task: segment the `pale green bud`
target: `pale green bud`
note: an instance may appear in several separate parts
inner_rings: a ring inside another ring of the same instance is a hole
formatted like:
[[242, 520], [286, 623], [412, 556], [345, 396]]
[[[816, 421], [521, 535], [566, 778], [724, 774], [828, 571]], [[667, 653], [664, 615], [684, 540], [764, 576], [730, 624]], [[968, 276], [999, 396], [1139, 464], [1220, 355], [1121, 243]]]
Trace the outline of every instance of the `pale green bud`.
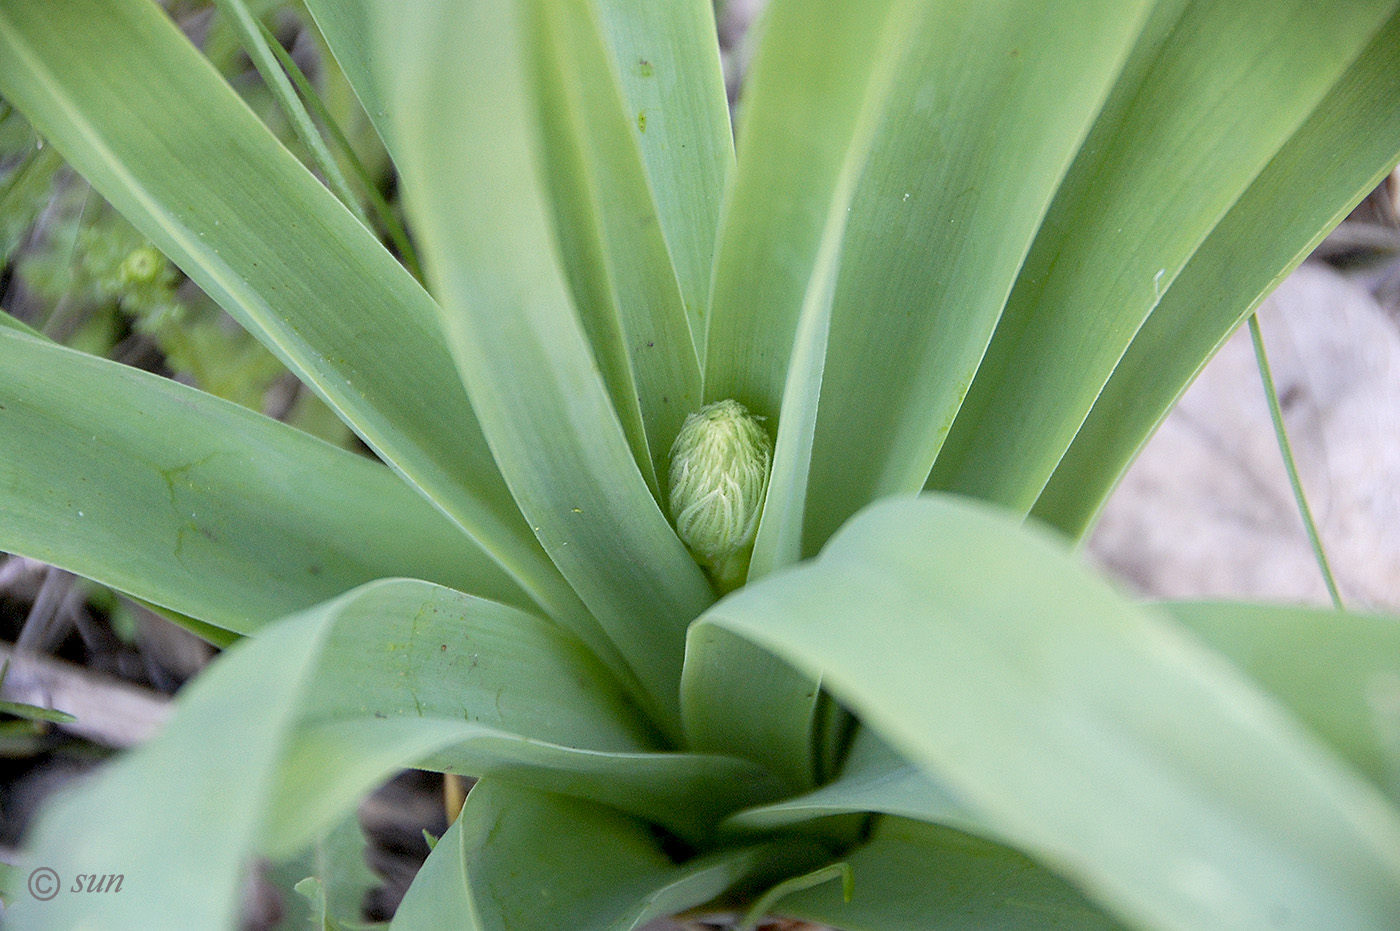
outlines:
[[671, 449], [669, 504], [678, 535], [723, 588], [736, 586], [746, 572], [765, 493], [772, 459], [772, 443], [766, 431], [744, 406], [730, 399], [707, 405], [687, 417]]
[[138, 248], [129, 253], [121, 263], [118, 273], [119, 280], [124, 285], [139, 285], [155, 283], [166, 269], [166, 261], [163, 255], [152, 246], [147, 245]]

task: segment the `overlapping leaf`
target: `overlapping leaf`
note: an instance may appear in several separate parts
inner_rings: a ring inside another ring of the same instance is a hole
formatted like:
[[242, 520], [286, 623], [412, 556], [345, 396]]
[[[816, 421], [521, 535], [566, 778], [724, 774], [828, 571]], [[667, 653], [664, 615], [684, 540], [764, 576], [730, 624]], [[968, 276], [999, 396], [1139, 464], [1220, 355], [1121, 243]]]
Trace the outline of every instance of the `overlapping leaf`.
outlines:
[[8, 489], [0, 525], [0, 549], [56, 564], [159, 605], [240, 634], [380, 577], [411, 575], [528, 608], [530, 600], [490, 557], [386, 468], [250, 411], [156, 376], [75, 352], [7, 328], [0, 333], [0, 483]]
[[1075, 536], [1083, 534], [1134, 452], [1145, 441], [1210, 354], [1281, 279], [1374, 187], [1400, 157], [1400, 16], [1395, 14], [1313, 113], [1309, 120], [1293, 135], [1195, 253], [1134, 338], [1033, 508], [1034, 516]]
[[[992, 342], [931, 474], [930, 486], [993, 500], [1023, 511], [1032, 507], [1133, 337], [1207, 237], [1318, 107], [1397, 7], [1393, 0], [1202, 1], [1185, 4], [1171, 0], [1158, 6], [1111, 97], [1068, 175], [1035, 239]], [[1296, 245], [1284, 250], [1281, 267], [1292, 257]]]
[[1153, 612], [1133, 607], [1071, 560], [1058, 542], [1023, 529], [1014, 518], [957, 499], [928, 498], [879, 504], [847, 524], [814, 564], [775, 576], [727, 598], [701, 620], [739, 633], [815, 675], [897, 750], [945, 786], [994, 832], [1084, 887], [1123, 918], [1157, 929], [1268, 928], [1285, 911], [1296, 929], [1387, 929], [1400, 919], [1400, 813], [1239, 674]]
[[406, 8], [384, 3], [379, 22], [386, 32], [386, 57], [395, 61], [392, 98], [407, 199], [442, 306], [445, 330], [493, 451], [526, 518], [553, 559], [625, 657], [660, 725], [674, 736], [680, 731], [677, 695], [685, 625], [713, 599], [709, 585], [667, 522], [634, 459], [560, 269], [541, 184], [540, 156], [521, 45], [524, 25], [510, 5], [471, 5], [425, 2]]
[[[701, 320], [689, 320], [679, 281], [671, 262], [657, 204], [653, 200], [638, 140], [647, 128], [648, 112], [625, 109], [620, 82], [599, 20], [590, 3], [539, 0], [526, 4], [524, 48], [530, 53], [538, 122], [546, 143], [541, 147], [555, 233], [580, 319], [640, 469], [659, 501], [670, 447], [686, 415], [700, 407], [700, 369], [693, 329]], [[620, 63], [626, 71], [673, 67], [673, 62], [643, 60]], [[650, 119], [662, 119], [665, 108], [656, 107]]]
[[[829, 347], [821, 375], [811, 459], [802, 555], [810, 555], [854, 512], [875, 498], [919, 491], [965, 396], [1046, 210], [1127, 57], [1151, 4], [1113, 0], [1076, 4], [1071, 16], [1063, 5], [999, 0], [990, 3], [929, 3], [896, 69], [875, 125], [871, 150], [848, 200], [838, 275], [831, 301]], [[779, 433], [793, 427], [785, 414]]]
[[283, 148], [157, 7], [143, 0], [76, 0], [52, 6], [11, 0], [0, 5], [0, 92], [29, 114], [34, 125], [143, 233], [326, 399], [368, 443], [468, 532], [548, 611], [583, 627], [579, 605], [522, 523], [500, 478], [443, 343], [432, 300], [368, 231]]
[[473, 931], [526, 931], [542, 927], [575, 928], [584, 931], [630, 931], [651, 919], [666, 916], [709, 901], [739, 881], [786, 858], [795, 863], [815, 853], [801, 844], [744, 846], [675, 866], [646, 825], [604, 807], [486, 780], [475, 786], [456, 825], [439, 841], [424, 868], [424, 882], [415, 883], [391, 926], [392, 931], [418, 931], [448, 924]]
[[33, 839], [30, 861], [67, 875], [94, 870], [128, 874], [127, 904], [114, 909], [106, 898], [70, 896], [50, 909], [32, 899], [16, 914], [32, 928], [68, 928], [92, 921], [113, 929], [148, 927], [150, 903], [184, 896], [174, 917], [182, 927], [229, 927], [244, 858], [258, 852], [287, 857], [339, 821], [368, 789], [401, 766], [449, 759], [457, 770], [499, 773], [501, 782], [598, 795], [683, 832], [707, 816], [706, 805], [730, 807], [772, 791], [757, 767], [732, 759], [651, 753], [649, 728], [606, 669], [566, 632], [524, 612], [418, 581], [398, 580], [371, 584], [270, 627], [227, 653], [181, 700], [179, 713], [164, 733], [55, 808]]

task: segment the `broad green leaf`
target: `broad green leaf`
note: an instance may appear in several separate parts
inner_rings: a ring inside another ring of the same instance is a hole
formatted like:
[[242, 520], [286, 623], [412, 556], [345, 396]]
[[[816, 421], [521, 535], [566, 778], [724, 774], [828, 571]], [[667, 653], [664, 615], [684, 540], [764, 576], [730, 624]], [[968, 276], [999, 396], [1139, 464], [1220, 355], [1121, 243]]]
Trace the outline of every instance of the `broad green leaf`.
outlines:
[[826, 227], [843, 215], [845, 204], [834, 207], [848, 160], [864, 157], [851, 147], [867, 110], [879, 108], [891, 57], [899, 54], [917, 23], [918, 0], [878, 0], [862, 4], [777, 0], [766, 9], [761, 42], [747, 76], [739, 132], [738, 161], [722, 213], [705, 366], [705, 400], [734, 398], [760, 417], [778, 417], [799, 317]]
[[315, 389], [378, 453], [480, 543], [546, 610], [587, 633], [581, 609], [521, 520], [497, 471], [442, 341], [433, 301], [360, 223], [289, 154], [156, 6], [144, 0], [73, 0], [58, 5], [0, 1], [0, 92], [110, 201], [185, 272]]
[[1212, 603], [1170, 603], [1163, 606], [1213, 648], [1221, 652], [1296, 715], [1337, 752], [1395, 799], [1400, 800], [1400, 620], [1300, 607]]
[[855, 879], [851, 901], [843, 901], [840, 884], [831, 883], [815, 887], [779, 901], [775, 911], [853, 931], [926, 931], [1049, 931], [1063, 928], [1078, 931], [1123, 931], [1124, 927], [1103, 913], [1074, 888], [1023, 855], [1009, 849], [944, 828], [898, 818], [884, 818], [870, 843], [847, 857]]
[[[464, 765], [476, 750], [483, 770], [498, 766], [507, 785], [557, 767], [618, 795], [630, 791], [637, 807], [670, 792], [668, 807], [647, 822], [685, 826], [695, 817], [679, 810], [683, 802], [702, 810], [713, 799], [723, 800], [730, 780], [731, 804], [750, 792], [741, 782], [754, 771], [713, 757], [670, 765], [676, 754], [648, 754], [644, 722], [604, 667], [565, 631], [525, 612], [413, 580], [388, 580], [366, 586], [268, 627], [225, 653], [191, 688], [166, 730], [60, 806], [41, 826], [29, 862], [68, 874], [95, 871], [127, 874], [130, 905], [113, 913], [103, 900], [75, 896], [53, 913], [34, 911], [32, 927], [81, 927], [85, 915], [105, 928], [141, 928], [151, 901], [165, 902], [178, 927], [229, 927], [241, 868], [254, 853], [288, 857], [352, 811], [361, 793], [401, 766], [449, 749]], [[696, 777], [707, 761], [713, 789]], [[674, 783], [700, 798], [677, 798]], [[620, 773], [621, 790], [609, 789], [612, 775]], [[608, 816], [642, 826], [621, 813]]]
[[43, 902], [21, 892], [5, 910], [7, 927], [59, 931], [82, 927], [119, 931], [145, 931], [150, 928], [152, 903], [160, 903], [161, 925], [173, 928], [234, 929], [246, 858], [254, 848], [262, 825], [259, 816], [275, 790], [277, 754], [296, 714], [296, 697], [308, 674], [319, 627], [307, 615], [299, 622], [271, 626], [258, 635], [255, 649], [230, 649], [182, 693], [179, 711], [156, 738], [50, 805], [27, 840], [26, 871], [42, 867], [55, 871], [59, 883], [71, 883], [78, 874], [122, 875], [120, 893], [103, 895], [60, 894]]
[[640, 469], [660, 502], [669, 449], [686, 415], [700, 407], [700, 369], [691, 327], [648, 181], [638, 138], [646, 129], [646, 113], [632, 114], [622, 98], [618, 68], [637, 66], [611, 60], [599, 17], [591, 4], [568, 0], [529, 0], [523, 4], [524, 48], [529, 51], [537, 120], [543, 135], [542, 155], [555, 232], [578, 314]]
[[[817, 402], [827, 353], [830, 312], [852, 196], [875, 139], [875, 132], [912, 39], [921, 33], [919, 4], [897, 0], [862, 12], [852, 6], [849, 13], [826, 10], [817, 17], [778, 12], [765, 32], [766, 65], [773, 77], [752, 77], [745, 115], [744, 153], [729, 206], [718, 266], [707, 396], [748, 398], [758, 416], [779, 415], [773, 465], [748, 577], [755, 580], [799, 558]], [[808, 46], [813, 26], [834, 15], [868, 17], [856, 29], [833, 28], [827, 35], [838, 68], [846, 61], [850, 88], [830, 87], [831, 75], [805, 84], [815, 58]], [[789, 108], [798, 117], [780, 131], [769, 128], [768, 106]], [[809, 172], [795, 173], [787, 169], [805, 145], [818, 154]], [[787, 228], [767, 225], [787, 220]], [[750, 149], [749, 132], [758, 137]]]
[[[810, 481], [802, 555], [810, 555], [857, 510], [875, 498], [920, 490], [973, 378], [1034, 237], [1058, 187], [1117, 78], [1151, 5], [1143, 0], [1098, 0], [1070, 4], [995, 0], [981, 3], [930, 3], [905, 56], [898, 64], [873, 135], [873, 145], [850, 199], [830, 315], [829, 346], [820, 376]], [[779, 432], [790, 427], [786, 411]]]
[[673, 738], [679, 731], [678, 691], [685, 626], [714, 598], [710, 587], [663, 515], [634, 460], [563, 279], [541, 189], [539, 140], [528, 98], [521, 45], [524, 27], [512, 6], [424, 0], [408, 6], [381, 3], [379, 24], [385, 31], [385, 57], [396, 63], [381, 79], [389, 82], [406, 197], [443, 310], [444, 327], [479, 417], [509, 486], [544, 547], [625, 657], [655, 717]]
[[702, 840], [726, 811], [776, 796], [775, 782], [759, 766], [727, 757], [652, 752], [657, 737], [601, 666], [567, 634], [528, 614], [419, 583], [398, 582], [365, 589], [326, 608], [333, 626], [302, 701], [303, 712], [284, 763], [284, 782], [270, 821], [277, 852], [296, 846], [391, 772], [406, 763], [469, 775], [494, 774], [551, 791], [593, 798], [662, 823], [690, 839]]
[[1311, 116], [1397, 6], [1394, 0], [1200, 0], [1182, 8], [1174, 2], [1159, 7], [1043, 222], [979, 370], [934, 467], [929, 486], [992, 500], [1025, 512], [1036, 500], [1131, 340], [1196, 251], [1285, 144]]
[[240, 634], [362, 584], [386, 576], [413, 576], [525, 607], [531, 602], [494, 561], [387, 468], [228, 402], [144, 372], [79, 353], [7, 328], [0, 331], [0, 488], [4, 488], [0, 549], [53, 563], [163, 607]]
[[729, 111], [716, 34], [714, 7], [706, 0], [685, 0], [663, 4], [636, 3], [629, 0], [596, 0], [596, 6], [612, 50], [628, 114], [636, 114], [637, 136], [658, 215], [698, 350], [702, 350], [722, 196], [735, 160]]
[[814, 718], [820, 690], [816, 681], [726, 630], [711, 626], [692, 628], [687, 640], [686, 658], [681, 685], [681, 707], [688, 747], [704, 752], [736, 754], [758, 762], [783, 778], [790, 792], [802, 792], [814, 786]]
[[[773, 844], [730, 850], [675, 866], [647, 825], [604, 807], [483, 779], [472, 788], [456, 828], [444, 836], [428, 859], [423, 889], [415, 882], [391, 928], [395, 931], [451, 926], [476, 931], [527, 931], [538, 928], [566, 928], [581, 931], [629, 931], [650, 920], [705, 903], [760, 869], [771, 869], [778, 849]], [[795, 853], [812, 854], [802, 845], [783, 852], [801, 863]]]
[[1133, 454], [1147, 439], [1207, 359], [1243, 319], [1400, 160], [1400, 111], [1393, 103], [1400, 95], [1400, 15], [1394, 15], [1306, 122], [1284, 146], [1195, 253], [1134, 338], [1031, 512], [1037, 517], [1076, 537], [1083, 535]]
[[850, 522], [814, 562], [741, 589], [701, 619], [751, 639], [814, 676], [906, 759], [920, 766], [997, 834], [1081, 886], [1125, 919], [1156, 929], [1270, 928], [1283, 913], [1296, 929], [1384, 929], [1400, 922], [1400, 813], [1230, 665], [1150, 609], [1135, 607], [1077, 563], [1059, 540], [1021, 526], [1013, 516], [958, 498], [924, 497], [875, 505]]
[[863, 728], [856, 736], [843, 769], [838, 778], [811, 792], [781, 801], [739, 812], [726, 819], [723, 828], [742, 832], [766, 830], [799, 824], [805, 821], [839, 815], [871, 812], [905, 817], [956, 828], [969, 833], [986, 835], [988, 830], [978, 817], [919, 769], [900, 756], [868, 728]]

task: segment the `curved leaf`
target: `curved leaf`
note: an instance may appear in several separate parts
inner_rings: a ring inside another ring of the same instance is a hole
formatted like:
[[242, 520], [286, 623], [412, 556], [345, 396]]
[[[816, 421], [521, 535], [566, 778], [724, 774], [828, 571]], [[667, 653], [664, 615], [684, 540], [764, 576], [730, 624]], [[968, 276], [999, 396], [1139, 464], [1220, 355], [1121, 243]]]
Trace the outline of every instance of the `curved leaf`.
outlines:
[[985, 3], [931, 3], [891, 88], [871, 153], [852, 195], [830, 314], [830, 347], [820, 381], [802, 555], [810, 555], [857, 510], [878, 497], [920, 491], [968, 389], [1031, 244], [1063, 178], [1115, 82], [1152, 4], [1106, 0], [1065, 4], [999, 0]]
[[551, 769], [565, 773], [553, 782], [575, 789], [592, 784], [616, 795], [628, 792], [634, 809], [665, 799], [652, 821], [687, 828], [713, 799], [753, 797], [756, 768], [720, 758], [686, 758], [648, 752], [646, 723], [605, 668], [566, 632], [527, 613], [419, 581], [389, 580], [371, 584], [267, 628], [228, 651], [191, 687], [165, 731], [59, 805], [43, 819], [27, 858], [67, 875], [94, 870], [128, 874], [130, 893], [116, 910], [102, 897], [71, 896], [21, 913], [27, 927], [148, 928], [150, 902], [161, 901], [181, 927], [228, 927], [244, 859], [258, 852], [282, 856], [293, 853], [352, 809], [359, 795], [394, 770], [437, 753], [503, 773], [503, 779], [548, 780]]
[[1396, 8], [1395, 0], [1205, 0], [1183, 5], [1175, 1], [1160, 5], [1042, 224], [983, 361], [932, 472], [928, 485], [1030, 510], [1134, 336], [1196, 251], [1293, 135], [1305, 124]]
[[592, 4], [568, 0], [532, 0], [526, 3], [524, 47], [530, 53], [537, 119], [544, 138], [541, 154], [553, 214], [554, 230], [579, 316], [637, 462], [658, 501], [662, 499], [670, 446], [688, 413], [700, 408], [700, 367], [690, 321], [648, 181], [640, 147], [649, 115], [626, 112], [618, 72]]
[[0, 3], [0, 93], [22, 110], [34, 125], [114, 205], [196, 282], [315, 389], [376, 451], [473, 537], [548, 611], [581, 627], [580, 608], [521, 520], [496, 468], [444, 345], [431, 298], [355, 218], [289, 154], [156, 6], [144, 0], [74, 0], [53, 6], [8, 0]]
[[540, 927], [604, 931], [630, 931], [647, 921], [705, 903], [760, 869], [770, 869], [779, 849], [774, 845], [740, 848], [674, 865], [647, 825], [596, 805], [483, 779], [470, 792], [460, 820], [437, 845], [424, 868], [422, 885], [416, 880], [390, 929], [405, 931], [449, 925], [475, 931], [529, 931]]
[[1022, 527], [1015, 518], [960, 499], [925, 497], [876, 505], [845, 526], [816, 561], [736, 592], [701, 619], [745, 636], [812, 674], [910, 761], [922, 766], [996, 832], [1076, 882], [1124, 917], [1156, 929], [1269, 928], [1285, 912], [1295, 929], [1383, 929], [1400, 921], [1400, 814], [1225, 662], [1147, 609], [1135, 608], [1077, 564], [1058, 541]]
[[119, 895], [57, 895], [49, 902], [20, 894], [6, 907], [6, 926], [38, 930], [84, 927], [135, 931], [150, 928], [152, 902], [161, 902], [162, 921], [179, 928], [233, 929], [245, 860], [257, 843], [262, 820], [249, 814], [265, 810], [275, 790], [278, 752], [294, 721], [297, 695], [309, 673], [320, 628], [309, 614], [294, 622], [269, 626], [245, 647], [229, 650], [181, 694], [181, 709], [156, 738], [48, 806], [27, 840], [26, 864], [31, 868], [46, 867], [68, 882], [79, 873], [123, 875]]
[[1076, 537], [1082, 535], [1137, 449], [1144, 443], [1211, 354], [1258, 304], [1400, 160], [1400, 15], [1396, 13], [1306, 122], [1288, 141], [1191, 258], [1129, 346], [1033, 508], [1034, 516]]
[[652, 752], [659, 738], [595, 660], [559, 629], [523, 613], [420, 584], [401, 582], [363, 590], [331, 607], [334, 626], [303, 698], [303, 711], [284, 763], [287, 774], [272, 820], [280, 849], [292, 847], [406, 761], [431, 769], [474, 775], [494, 775], [549, 791], [595, 799], [664, 824], [690, 840], [702, 840], [726, 811], [777, 795], [774, 780], [756, 764], [722, 756]]
[[1124, 926], [1107, 916], [1072, 887], [1026, 857], [1007, 848], [941, 828], [897, 818], [884, 818], [870, 843], [847, 857], [855, 880], [850, 902], [843, 901], [839, 885], [818, 886], [782, 900], [776, 908], [779, 912], [853, 931], [1012, 931], [1048, 931], [1071, 928], [1081, 931], [1123, 931]]
[[423, 241], [428, 270], [441, 298], [445, 330], [491, 446], [517, 500], [542, 543], [626, 660], [657, 720], [674, 738], [679, 732], [677, 695], [686, 625], [714, 598], [709, 585], [665, 519], [634, 460], [560, 273], [538, 178], [538, 141], [529, 110], [521, 48], [524, 27], [511, 5], [424, 2], [407, 7], [383, 2], [379, 11], [395, 73], [381, 76], [390, 82], [407, 202]]
[[384, 576], [413, 576], [521, 606], [531, 602], [492, 559], [388, 469], [253, 412], [159, 377], [60, 347], [7, 328], [0, 331], [0, 487], [5, 517], [0, 520], [0, 549], [53, 563], [142, 599], [232, 631], [246, 634], [263, 624]]
[[899, 816], [955, 828], [986, 837], [991, 831], [975, 814], [915, 766], [901, 757], [867, 727], [857, 733], [839, 777], [814, 791], [778, 802], [741, 811], [726, 819], [723, 828], [738, 831], [766, 830], [798, 824], [805, 821], [845, 814], [876, 813]]
[[1400, 803], [1400, 620], [1301, 607], [1216, 603], [1170, 603], [1163, 605], [1177, 619], [1228, 658], [1288, 708], [1336, 751]]

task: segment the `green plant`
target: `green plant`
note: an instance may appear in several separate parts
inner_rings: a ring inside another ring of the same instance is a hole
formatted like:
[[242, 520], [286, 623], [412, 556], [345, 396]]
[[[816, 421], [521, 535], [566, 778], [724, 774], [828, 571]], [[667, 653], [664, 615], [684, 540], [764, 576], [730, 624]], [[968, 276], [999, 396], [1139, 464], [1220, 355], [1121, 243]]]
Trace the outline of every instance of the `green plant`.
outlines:
[[[1392, 0], [1085, 1], [773, 0], [744, 94], [735, 160], [708, 4], [589, 0], [306, 2], [396, 164], [433, 297], [271, 135], [147, 0], [0, 0], [0, 90], [121, 212], [337, 410], [389, 468], [195, 392], [0, 327], [1, 548], [48, 560], [160, 606], [230, 650], [188, 691], [166, 733], [51, 810], [31, 843], [29, 865], [126, 877], [119, 895], [16, 896], [11, 921], [27, 927], [228, 927], [249, 856], [289, 860], [335, 831], [360, 794], [401, 764], [483, 776], [401, 906], [393, 927], [621, 928], [694, 908], [795, 914], [855, 931], [908, 928], [1389, 929], [1400, 923], [1399, 628], [1386, 618], [1232, 605], [1135, 605], [1081, 566], [1054, 532], [1022, 524], [1027, 515], [1078, 538], [1134, 452], [1214, 347], [1400, 156], [1400, 5]], [[764, 420], [773, 458], [745, 585], [722, 599], [667, 520], [669, 452], [687, 414], [731, 398]], [[336, 842], [307, 862], [322, 922], [336, 915]]]

